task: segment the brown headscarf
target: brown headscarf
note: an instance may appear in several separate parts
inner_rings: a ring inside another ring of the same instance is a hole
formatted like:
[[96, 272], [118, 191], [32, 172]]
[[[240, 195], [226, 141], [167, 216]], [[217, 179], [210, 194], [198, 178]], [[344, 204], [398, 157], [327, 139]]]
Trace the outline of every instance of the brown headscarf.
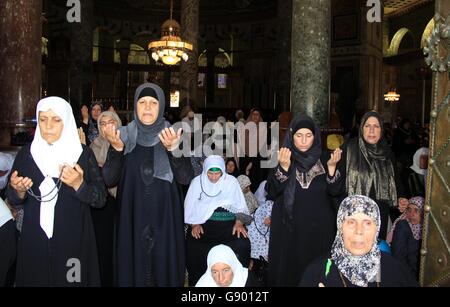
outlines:
[[[108, 116], [112, 117], [115, 122], [116, 120], [117, 129], [123, 125], [117, 113], [109, 111], [105, 111], [100, 114], [97, 120], [98, 125], [99, 129], [99, 136], [91, 143], [90, 147], [93, 151], [96, 158], [97, 162], [100, 167], [104, 167], [103, 166], [106, 160], [108, 151], [110, 144], [103, 134], [100, 123], [103, 117]], [[110, 194], [115, 197], [116, 195], [117, 188], [115, 187], [109, 189]]]

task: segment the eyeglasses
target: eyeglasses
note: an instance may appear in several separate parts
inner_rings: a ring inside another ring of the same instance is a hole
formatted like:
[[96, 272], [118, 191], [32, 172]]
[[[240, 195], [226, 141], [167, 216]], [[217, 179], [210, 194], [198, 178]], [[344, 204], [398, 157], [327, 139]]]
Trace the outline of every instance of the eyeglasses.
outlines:
[[116, 125], [116, 121], [112, 120], [105, 122], [101, 121], [100, 124], [100, 126], [105, 127], [103, 126], [110, 125]]

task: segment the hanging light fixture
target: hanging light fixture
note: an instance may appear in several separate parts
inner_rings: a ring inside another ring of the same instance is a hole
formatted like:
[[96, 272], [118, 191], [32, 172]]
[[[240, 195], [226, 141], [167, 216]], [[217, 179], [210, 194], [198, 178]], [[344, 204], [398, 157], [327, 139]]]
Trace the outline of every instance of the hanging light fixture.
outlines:
[[186, 62], [188, 59], [188, 55], [186, 52], [189, 50], [193, 50], [193, 45], [187, 42], [182, 41], [180, 36], [181, 28], [177, 21], [172, 19], [173, 9], [173, 0], [170, 0], [170, 19], [166, 20], [162, 25], [161, 30], [161, 36], [160, 40], [150, 42], [148, 47], [151, 52], [152, 57], [157, 63], [160, 59], [165, 65], [174, 65], [180, 62], [181, 58]]
[[384, 100], [391, 102], [395, 102], [399, 101], [400, 97], [400, 94], [397, 93], [395, 89], [391, 89], [385, 94], [384, 95]]

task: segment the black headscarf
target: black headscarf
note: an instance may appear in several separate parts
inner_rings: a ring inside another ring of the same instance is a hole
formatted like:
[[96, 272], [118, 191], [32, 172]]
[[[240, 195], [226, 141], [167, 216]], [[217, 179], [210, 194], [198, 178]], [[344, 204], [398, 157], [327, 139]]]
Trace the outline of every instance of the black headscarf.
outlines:
[[[283, 194], [286, 211], [288, 215], [288, 220], [284, 222], [289, 227], [293, 218], [293, 207], [295, 199], [296, 179], [296, 172], [297, 170], [302, 173], [307, 173], [317, 162], [320, 158], [322, 152], [320, 128], [313, 120], [311, 117], [304, 115], [297, 116], [291, 121], [288, 132], [285, 138], [284, 146], [290, 149], [291, 153], [291, 166], [289, 170], [289, 180]], [[293, 138], [296, 132], [303, 127], [311, 130], [314, 135], [313, 145], [306, 152], [302, 152], [296, 148]]]
[[97, 105], [100, 106], [100, 109], [103, 110], [103, 107], [101, 103], [99, 102], [93, 102], [90, 107], [89, 112], [88, 130], [88, 134], [87, 136], [89, 140], [90, 144], [91, 143], [99, 136], [98, 121], [93, 119], [91, 115], [91, 114], [93, 107]]
[[[165, 108], [165, 98], [163, 90], [158, 85], [151, 83], [144, 83], [136, 89], [134, 100], [134, 120], [126, 126], [120, 128], [122, 141], [125, 145], [125, 155], [129, 153], [135, 148], [136, 144], [146, 147], [154, 147], [154, 164], [153, 162], [154, 177], [164, 180], [172, 182], [173, 176], [165, 148], [161, 143], [158, 134], [167, 126], [163, 116]], [[159, 103], [159, 110], [157, 119], [152, 125], [145, 125], [139, 120], [137, 112], [137, 104], [139, 99], [146, 96], [154, 97]]]
[[[376, 194], [376, 200], [385, 201], [394, 206], [397, 200], [397, 195], [395, 185], [394, 170], [391, 158], [392, 154], [383, 136], [383, 122], [379, 114], [374, 111], [368, 111], [362, 118], [358, 138], [349, 142], [347, 152], [346, 189], [349, 195], [364, 195], [369, 196], [372, 186]], [[370, 144], [365, 141], [363, 136], [364, 126], [369, 117], [374, 117], [378, 119], [381, 130], [381, 136], [379, 141], [375, 144]]]
[[[284, 146], [290, 149], [292, 153], [292, 159], [296, 167], [300, 172], [305, 173], [309, 171], [316, 163], [320, 157], [322, 152], [322, 148], [321, 139], [320, 128], [316, 124], [311, 117], [304, 115], [299, 115], [292, 120], [290, 124], [288, 133], [286, 135], [285, 139]], [[312, 146], [306, 152], [302, 152], [295, 147], [293, 138], [296, 132], [302, 128], [306, 128], [312, 131], [314, 136], [314, 140]]]

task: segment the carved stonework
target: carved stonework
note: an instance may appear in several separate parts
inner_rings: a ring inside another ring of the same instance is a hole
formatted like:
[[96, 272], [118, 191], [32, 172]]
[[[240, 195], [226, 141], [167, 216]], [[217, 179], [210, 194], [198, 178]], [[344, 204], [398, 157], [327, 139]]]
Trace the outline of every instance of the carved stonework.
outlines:
[[[441, 15], [437, 14], [434, 16], [435, 22], [435, 26], [430, 36], [427, 41], [427, 45], [423, 51], [426, 56], [425, 60], [432, 70], [436, 72], [444, 72], [449, 70], [450, 64], [450, 15], [444, 19]], [[445, 43], [441, 45], [446, 51], [446, 55], [441, 57], [439, 46], [442, 39]]]

